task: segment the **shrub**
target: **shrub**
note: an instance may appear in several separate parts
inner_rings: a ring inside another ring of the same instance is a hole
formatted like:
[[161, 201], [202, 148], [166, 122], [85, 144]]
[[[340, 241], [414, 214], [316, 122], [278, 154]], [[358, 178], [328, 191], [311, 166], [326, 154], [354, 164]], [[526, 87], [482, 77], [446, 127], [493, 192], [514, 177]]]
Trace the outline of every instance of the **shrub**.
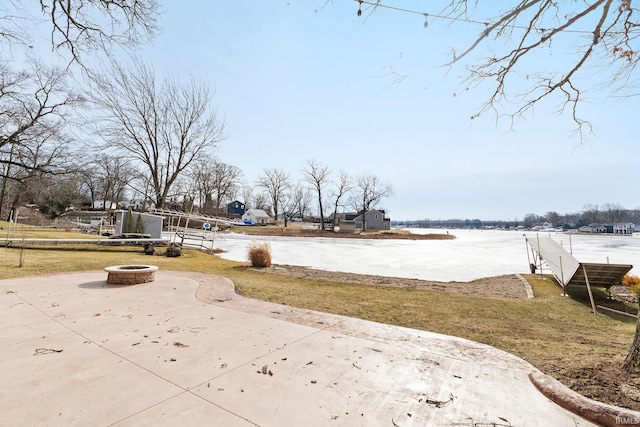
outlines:
[[269, 243], [265, 242], [261, 243], [256, 242], [252, 242], [248, 248], [248, 258], [251, 263], [251, 267], [271, 267], [271, 249]]
[[640, 297], [640, 277], [632, 275], [626, 274], [621, 281], [621, 284], [626, 287], [631, 291], [631, 293], [638, 297]]
[[170, 257], [180, 257], [182, 254], [181, 245], [177, 243], [170, 243], [165, 252], [165, 256]]
[[622, 279], [621, 283], [623, 286], [631, 288], [632, 286], [636, 286], [640, 285], [640, 277], [632, 275], [626, 274]]

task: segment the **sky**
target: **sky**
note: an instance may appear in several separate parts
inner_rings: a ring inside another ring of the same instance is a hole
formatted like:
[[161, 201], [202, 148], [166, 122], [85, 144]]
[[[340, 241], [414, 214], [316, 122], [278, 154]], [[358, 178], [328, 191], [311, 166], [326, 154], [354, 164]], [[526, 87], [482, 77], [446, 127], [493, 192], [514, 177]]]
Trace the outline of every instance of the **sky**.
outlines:
[[[448, 22], [428, 17], [428, 28], [423, 15], [383, 9], [357, 17], [358, 2], [347, 0], [266, 0], [164, 1], [160, 34], [138, 54], [159, 73], [186, 79], [191, 75], [211, 85], [219, 114], [226, 120], [228, 136], [216, 153], [221, 161], [239, 167], [250, 185], [267, 169], [284, 169], [295, 179], [310, 159], [330, 167], [334, 177], [342, 170], [354, 176], [371, 174], [392, 185], [394, 193], [379, 204], [392, 220], [441, 219], [521, 220], [529, 213], [542, 215], [551, 210], [561, 214], [578, 212], [587, 204], [617, 203], [630, 210], [640, 207], [635, 177], [640, 148], [635, 133], [639, 99], [631, 97], [617, 99], [600, 90], [581, 106], [583, 116], [594, 124], [594, 134], [583, 141], [570, 137], [574, 126], [569, 116], [556, 114], [557, 103], [542, 103], [533, 113], [513, 126], [490, 115], [471, 120], [489, 92], [483, 86], [456, 96], [467, 73], [463, 64], [449, 68], [442, 66], [450, 59], [451, 49], [464, 49], [482, 29], [464, 22]], [[408, 9], [433, 8], [432, 16], [440, 9], [433, 4], [448, 3], [415, 1], [399, 2]], [[564, 56], [553, 48], [536, 60], [562, 62]], [[474, 59], [488, 54], [481, 46]]]

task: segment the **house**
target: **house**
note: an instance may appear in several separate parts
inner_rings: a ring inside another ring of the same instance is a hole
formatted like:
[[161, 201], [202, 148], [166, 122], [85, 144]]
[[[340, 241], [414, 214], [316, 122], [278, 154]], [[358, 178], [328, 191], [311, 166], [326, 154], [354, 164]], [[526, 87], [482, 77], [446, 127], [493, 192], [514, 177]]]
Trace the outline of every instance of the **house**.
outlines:
[[242, 215], [242, 219], [246, 224], [251, 225], [266, 225], [270, 222], [271, 218], [264, 210], [258, 209], [249, 209]]
[[579, 232], [594, 233], [605, 233], [610, 234], [629, 235], [633, 234], [636, 230], [636, 224], [629, 222], [627, 223], [604, 224], [596, 223], [592, 223], [587, 226], [583, 226], [579, 228]]
[[[389, 230], [391, 222], [389, 218], [385, 218], [385, 214], [384, 210], [369, 209], [364, 215], [364, 225], [366, 230]], [[356, 229], [363, 229], [363, 215], [360, 215], [354, 218]]]
[[629, 222], [627, 223], [619, 223], [613, 224], [613, 233], [616, 234], [632, 235], [636, 227], [634, 223]]
[[63, 218], [80, 226], [98, 226], [102, 223], [104, 225], [111, 224], [112, 222], [113, 213], [105, 211], [84, 211], [70, 210], [72, 211], [65, 212], [62, 216]]
[[[390, 230], [391, 220], [385, 217], [385, 210], [369, 209], [364, 215], [364, 220], [365, 230]], [[338, 216], [339, 226], [341, 232], [346, 232], [358, 230], [363, 230], [363, 217], [362, 213], [347, 213], [342, 215]]]
[[91, 208], [94, 209], [110, 210], [114, 210], [118, 207], [118, 203], [106, 200], [95, 200], [97, 201], [93, 201]]
[[588, 225], [580, 227], [579, 230], [580, 232], [591, 233], [606, 233], [607, 231], [607, 226], [603, 224], [597, 223], [592, 223]]
[[228, 215], [239, 216], [243, 216], [245, 212], [245, 204], [237, 200], [236, 200], [228, 204], [227, 205], [227, 211]]
[[[325, 221], [337, 225], [346, 220], [352, 220], [359, 214], [356, 212], [336, 212], [334, 216], [333, 212], [328, 218], [325, 218]], [[318, 218], [314, 218], [315, 222], [319, 222], [321, 220]]]

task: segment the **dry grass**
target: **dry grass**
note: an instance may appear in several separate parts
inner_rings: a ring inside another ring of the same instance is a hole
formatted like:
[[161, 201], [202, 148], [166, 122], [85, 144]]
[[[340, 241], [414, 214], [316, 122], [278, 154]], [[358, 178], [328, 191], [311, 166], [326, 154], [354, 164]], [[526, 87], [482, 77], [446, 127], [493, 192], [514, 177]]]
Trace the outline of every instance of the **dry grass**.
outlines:
[[255, 226], [231, 227], [228, 231], [249, 235], [270, 236], [311, 237], [343, 238], [372, 239], [433, 240], [448, 240], [455, 239], [454, 235], [442, 233], [420, 234], [413, 234], [406, 230], [368, 230], [364, 232], [359, 231], [355, 232], [342, 232], [324, 231], [313, 227], [305, 226], [301, 226], [299, 223], [291, 222], [287, 228], [279, 225]]
[[7, 238], [17, 239], [28, 238], [42, 238], [53, 239], [57, 238], [61, 239], [65, 238], [82, 239], [98, 239], [100, 236], [83, 233], [71, 233], [66, 230], [61, 228], [41, 227], [19, 224], [11, 224], [5, 221], [0, 221], [0, 243]]

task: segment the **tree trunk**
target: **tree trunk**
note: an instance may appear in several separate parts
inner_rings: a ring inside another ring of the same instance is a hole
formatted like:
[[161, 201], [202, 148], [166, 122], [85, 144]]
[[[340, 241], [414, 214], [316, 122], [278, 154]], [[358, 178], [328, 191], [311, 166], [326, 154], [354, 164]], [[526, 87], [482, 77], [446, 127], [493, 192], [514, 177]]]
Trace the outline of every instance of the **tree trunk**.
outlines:
[[3, 178], [2, 186], [0, 189], [0, 218], [2, 218], [4, 203], [5, 203], [6, 185], [8, 180], [7, 176]]
[[325, 229], [324, 213], [323, 210], [322, 200], [319, 192], [318, 202], [319, 206], [321, 223], [321, 230], [324, 231]]
[[[636, 329], [634, 339], [631, 347], [623, 363], [622, 367], [626, 372], [631, 373], [640, 373], [640, 312], [636, 325]], [[640, 299], [639, 301], [639, 309], [640, 307]]]

